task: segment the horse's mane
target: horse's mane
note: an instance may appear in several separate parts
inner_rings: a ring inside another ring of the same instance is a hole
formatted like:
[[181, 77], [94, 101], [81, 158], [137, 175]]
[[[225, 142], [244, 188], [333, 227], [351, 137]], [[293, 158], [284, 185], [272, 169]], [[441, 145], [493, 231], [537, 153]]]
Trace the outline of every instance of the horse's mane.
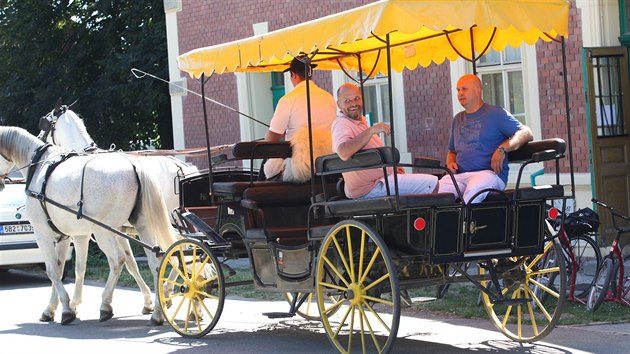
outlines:
[[[36, 148], [44, 144], [41, 140], [34, 136], [24, 129], [19, 127], [0, 127], [0, 147], [7, 155], [29, 157]], [[14, 147], [13, 151], [9, 152], [9, 147]]]
[[86, 140], [87, 141], [94, 141], [93, 139], [88, 132], [83, 120], [78, 114], [73, 111], [68, 109], [63, 113], [68, 116], [67, 117], [75, 122], [75, 127], [78, 131], [79, 134], [83, 136]]

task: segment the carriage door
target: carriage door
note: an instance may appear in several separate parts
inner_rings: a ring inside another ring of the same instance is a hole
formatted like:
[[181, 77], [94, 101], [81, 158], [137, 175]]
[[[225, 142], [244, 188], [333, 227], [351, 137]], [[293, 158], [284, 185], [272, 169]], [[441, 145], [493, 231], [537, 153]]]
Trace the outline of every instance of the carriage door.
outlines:
[[[590, 120], [590, 132], [592, 147], [592, 170], [594, 181], [594, 196], [619, 210], [623, 214], [628, 215], [630, 199], [630, 137], [629, 133], [630, 97], [630, 90], [627, 57], [627, 50], [624, 46], [613, 48], [585, 48], [586, 60], [588, 112]], [[604, 244], [610, 244], [615, 234], [609, 214], [605, 209], [599, 208], [598, 212], [603, 225], [600, 230]]]

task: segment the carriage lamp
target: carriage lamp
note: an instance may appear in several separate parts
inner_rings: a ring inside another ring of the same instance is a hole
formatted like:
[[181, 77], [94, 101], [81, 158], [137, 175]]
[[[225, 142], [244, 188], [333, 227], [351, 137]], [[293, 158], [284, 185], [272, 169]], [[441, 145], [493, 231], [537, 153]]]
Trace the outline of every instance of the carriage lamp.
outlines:
[[426, 222], [424, 218], [420, 217], [418, 218], [416, 218], [414, 222], [414, 228], [419, 231], [423, 231], [426, 226]]
[[559, 211], [557, 208], [553, 207], [549, 209], [548, 214], [548, 218], [552, 220], [555, 220], [559, 215]]

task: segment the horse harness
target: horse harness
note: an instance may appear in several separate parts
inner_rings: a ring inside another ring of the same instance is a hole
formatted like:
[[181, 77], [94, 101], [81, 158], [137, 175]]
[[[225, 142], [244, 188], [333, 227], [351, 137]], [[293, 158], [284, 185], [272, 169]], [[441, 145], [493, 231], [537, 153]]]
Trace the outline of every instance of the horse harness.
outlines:
[[[64, 105], [57, 107], [52, 111], [46, 115], [40, 118], [38, 126], [42, 132], [38, 135], [38, 138], [45, 143], [47, 142], [48, 136], [50, 136], [52, 140], [53, 144], [58, 145], [55, 139], [56, 124], [61, 114], [65, 113], [69, 107]], [[92, 141], [89, 146], [88, 146], [82, 150], [86, 152], [90, 152], [98, 148], [98, 147], [94, 141]]]

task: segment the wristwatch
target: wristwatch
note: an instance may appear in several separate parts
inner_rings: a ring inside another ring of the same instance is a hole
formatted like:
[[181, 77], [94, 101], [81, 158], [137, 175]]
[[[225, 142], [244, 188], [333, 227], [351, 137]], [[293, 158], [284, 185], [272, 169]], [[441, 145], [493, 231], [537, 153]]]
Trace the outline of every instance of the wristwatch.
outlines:
[[505, 156], [507, 152], [505, 148], [500, 146], [501, 147], [499, 147], [496, 149], [500, 152], [499, 153]]

